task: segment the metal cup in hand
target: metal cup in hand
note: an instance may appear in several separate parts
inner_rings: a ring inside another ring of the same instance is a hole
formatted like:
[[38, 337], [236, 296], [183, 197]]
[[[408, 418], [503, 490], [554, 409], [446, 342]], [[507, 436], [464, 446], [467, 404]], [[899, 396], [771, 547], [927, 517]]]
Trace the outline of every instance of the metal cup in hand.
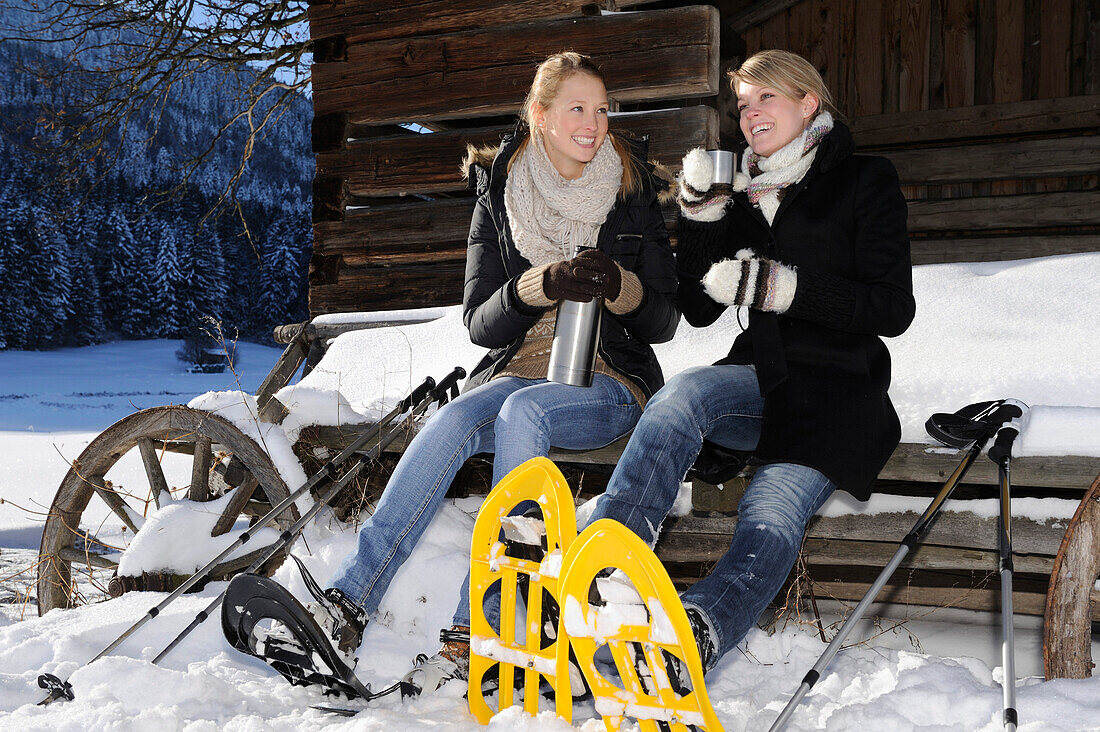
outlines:
[[714, 173], [713, 176], [712, 184], [732, 184], [735, 176], [737, 160], [735, 152], [723, 150], [707, 150], [706, 153], [712, 160]]

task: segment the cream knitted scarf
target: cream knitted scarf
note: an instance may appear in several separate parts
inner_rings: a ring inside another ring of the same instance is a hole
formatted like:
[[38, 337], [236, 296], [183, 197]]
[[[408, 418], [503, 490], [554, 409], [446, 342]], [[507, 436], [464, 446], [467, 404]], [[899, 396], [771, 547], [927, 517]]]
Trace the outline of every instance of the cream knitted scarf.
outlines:
[[750, 202], [758, 204], [768, 223], [772, 222], [780, 204], [780, 190], [799, 182], [809, 169], [816, 155], [818, 144], [833, 127], [833, 117], [825, 110], [818, 115], [803, 133], [768, 157], [759, 156], [749, 147], [742, 159], [742, 172], [750, 177], [747, 193]]
[[623, 169], [621, 161], [611, 142], [605, 138], [592, 161], [586, 164], [580, 177], [574, 180], [566, 180], [554, 168], [539, 137], [534, 135], [513, 164], [505, 185], [505, 208], [516, 248], [534, 267], [571, 258], [579, 246], [595, 246], [599, 230], [614, 202], [620, 187]]

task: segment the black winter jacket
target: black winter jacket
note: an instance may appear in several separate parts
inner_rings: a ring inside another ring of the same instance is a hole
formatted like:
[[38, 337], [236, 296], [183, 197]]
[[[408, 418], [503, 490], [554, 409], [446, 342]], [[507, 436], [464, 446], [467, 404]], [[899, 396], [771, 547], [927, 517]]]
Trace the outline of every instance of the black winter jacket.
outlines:
[[[596, 246], [625, 269], [635, 273], [645, 289], [641, 306], [625, 316], [604, 311], [598, 352], [605, 363], [634, 382], [648, 398], [664, 384], [662, 371], [650, 344], [671, 340], [681, 315], [676, 305], [676, 267], [656, 195], [657, 186], [648, 167], [643, 191], [615, 202], [599, 232]], [[516, 291], [517, 280], [531, 265], [516, 249], [508, 223], [504, 199], [507, 165], [523, 137], [517, 134], [506, 135], [489, 171], [477, 171], [479, 196], [470, 226], [463, 303], [464, 321], [475, 344], [491, 349], [475, 368], [465, 385], [467, 390], [484, 383], [501, 371], [517, 352], [529, 328], [542, 317], [545, 310], [523, 304]], [[634, 145], [637, 159], [645, 161], [644, 146]]]
[[787, 462], [811, 466], [863, 501], [869, 497], [873, 481], [900, 441], [900, 422], [887, 394], [891, 376], [890, 354], [880, 336], [898, 336], [906, 330], [914, 316], [906, 206], [893, 165], [886, 158], [854, 155], [852, 139], [847, 127], [838, 122], [821, 142], [813, 165], [801, 181], [787, 190], [771, 226], [743, 192], [734, 194], [724, 217], [716, 222], [698, 222], [680, 217], [679, 302], [689, 323], [698, 328], [713, 323], [726, 308], [706, 295], [699, 281], [711, 262], [733, 257], [742, 247], [797, 268], [797, 286], [792, 304], [784, 315], [750, 310], [747, 329], [738, 336], [721, 364], [755, 364], [765, 402], [762, 434], [753, 458], [758, 464]]

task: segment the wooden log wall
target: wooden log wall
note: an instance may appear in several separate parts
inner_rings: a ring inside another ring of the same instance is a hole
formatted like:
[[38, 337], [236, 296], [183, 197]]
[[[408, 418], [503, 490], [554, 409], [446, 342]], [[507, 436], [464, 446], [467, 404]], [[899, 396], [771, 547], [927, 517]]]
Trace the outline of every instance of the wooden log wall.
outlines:
[[[314, 254], [310, 267], [310, 313], [395, 309], [455, 303], [460, 300], [468, 226], [474, 202], [458, 167], [467, 143], [495, 145], [510, 128], [540, 60], [564, 48], [589, 53], [605, 72], [612, 103], [659, 106], [663, 100], [678, 100], [669, 109], [616, 116], [611, 129], [650, 138], [650, 159], [676, 166], [686, 147], [718, 144], [718, 112], [712, 107], [681, 104], [684, 99], [716, 98], [719, 86], [719, 12], [702, 5], [601, 15], [594, 4], [575, 0], [417, 1], [347, 0], [310, 3], [311, 34], [315, 42], [313, 146], [318, 158], [314, 190]], [[431, 135], [409, 131], [408, 123], [429, 127]], [[626, 0], [617, 7], [644, 5], [647, 0]]]
[[[310, 314], [451, 304], [460, 301], [465, 241], [472, 201], [456, 165], [467, 142], [492, 144], [509, 128], [539, 60], [566, 47], [590, 53], [604, 66], [613, 100], [629, 115], [612, 119], [613, 128], [651, 136], [651, 157], [675, 169], [685, 149], [740, 139], [728, 89], [719, 73], [760, 48], [785, 48], [806, 56], [819, 68], [854, 132], [859, 149], [889, 156], [898, 167], [910, 206], [914, 262], [986, 261], [1100, 249], [1100, 12], [1090, 0], [714, 0], [712, 7], [665, 0], [658, 11], [645, 0], [593, 3], [581, 0], [310, 0], [309, 15], [315, 51], [313, 144], [318, 160], [314, 191], [314, 255], [310, 268]], [[401, 124], [424, 124], [433, 134], [417, 134]], [[641, 11], [600, 15], [600, 7]], [[675, 241], [675, 211], [666, 214]]]
[[[909, 204], [914, 263], [998, 260], [1100, 250], [1100, 12], [1094, 0], [809, 0], [755, 2], [729, 18], [722, 28], [742, 34], [746, 56], [764, 48], [784, 48], [810, 59], [821, 73], [854, 133], [858, 149], [888, 156], [898, 168]], [[733, 135], [736, 120], [728, 104], [723, 104], [722, 132]]]

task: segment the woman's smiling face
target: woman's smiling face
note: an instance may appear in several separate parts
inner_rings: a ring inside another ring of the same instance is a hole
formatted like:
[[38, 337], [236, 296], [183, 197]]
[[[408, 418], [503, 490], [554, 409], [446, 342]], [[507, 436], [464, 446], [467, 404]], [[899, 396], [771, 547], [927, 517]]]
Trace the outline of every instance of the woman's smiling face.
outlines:
[[591, 161], [606, 137], [608, 129], [608, 103], [606, 89], [600, 80], [588, 74], [576, 73], [562, 83], [554, 100], [546, 107], [541, 107], [534, 112], [534, 119], [540, 130], [548, 157], [560, 174], [567, 179], [576, 179], [583, 173], [584, 165]]
[[771, 87], [760, 87], [742, 81], [737, 88], [737, 103], [740, 116], [739, 123], [744, 136], [756, 154], [767, 158], [801, 134], [818, 106], [818, 100], [812, 95], [808, 94], [799, 101], [792, 100]]

